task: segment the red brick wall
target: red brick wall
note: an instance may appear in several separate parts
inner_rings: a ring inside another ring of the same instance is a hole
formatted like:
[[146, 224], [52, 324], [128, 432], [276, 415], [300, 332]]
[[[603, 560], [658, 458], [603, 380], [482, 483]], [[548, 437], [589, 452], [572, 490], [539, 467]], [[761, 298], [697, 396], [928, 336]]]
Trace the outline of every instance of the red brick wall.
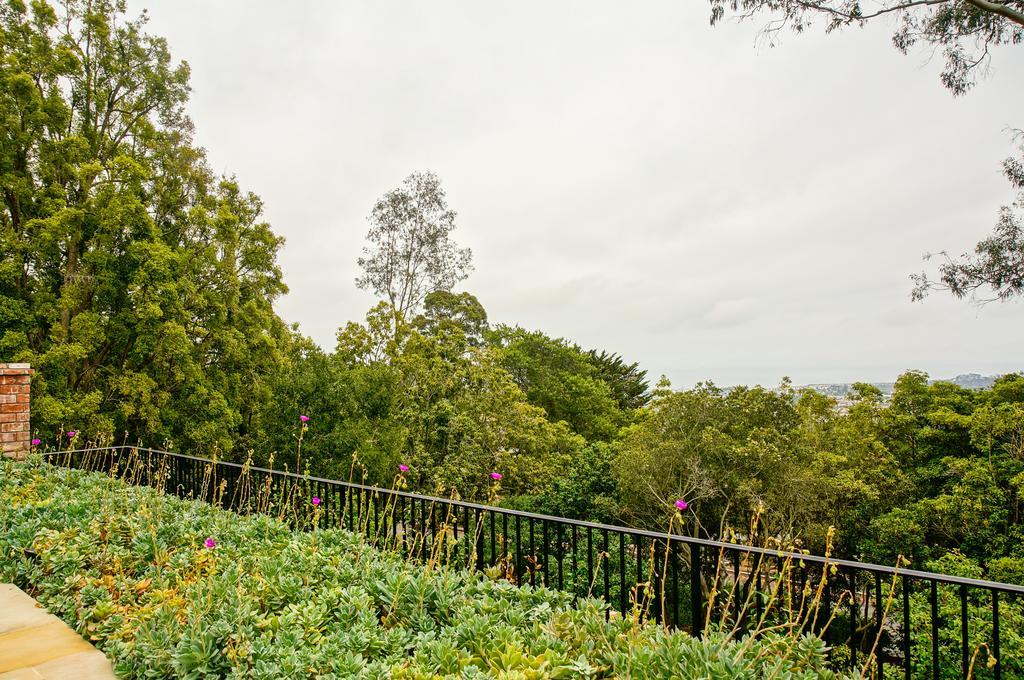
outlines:
[[5, 456], [19, 458], [24, 457], [31, 448], [30, 411], [30, 381], [33, 371], [28, 364], [8, 363], [0, 363], [0, 451]]

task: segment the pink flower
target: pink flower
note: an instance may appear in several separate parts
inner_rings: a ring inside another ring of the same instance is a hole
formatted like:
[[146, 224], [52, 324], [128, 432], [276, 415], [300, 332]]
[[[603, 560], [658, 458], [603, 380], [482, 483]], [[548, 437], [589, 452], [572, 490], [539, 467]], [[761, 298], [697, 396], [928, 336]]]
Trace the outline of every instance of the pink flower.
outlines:
[[208, 537], [204, 542], [204, 546], [209, 549], [210, 549], [214, 548], [217, 544], [215, 540], [211, 537]]
[[76, 431], [68, 431], [66, 434], [67, 438], [71, 439], [75, 437], [77, 433]]
[[398, 467], [401, 472], [406, 472], [409, 470], [409, 466], [408, 466], [404, 464], [399, 464]]
[[683, 499], [679, 499], [675, 502], [675, 506], [681, 511], [685, 511], [688, 507], [688, 502]]
[[310, 421], [310, 417], [306, 415], [300, 415], [299, 418], [302, 423], [306, 423]]
[[312, 499], [312, 503], [314, 506], [318, 506], [321, 504], [321, 500], [319, 497], [315, 496]]
[[37, 438], [31, 441], [31, 445], [33, 446], [37, 446], [41, 444], [41, 440]]
[[503, 475], [497, 472], [494, 472], [490, 473], [491, 478], [495, 480], [501, 480], [503, 476]]

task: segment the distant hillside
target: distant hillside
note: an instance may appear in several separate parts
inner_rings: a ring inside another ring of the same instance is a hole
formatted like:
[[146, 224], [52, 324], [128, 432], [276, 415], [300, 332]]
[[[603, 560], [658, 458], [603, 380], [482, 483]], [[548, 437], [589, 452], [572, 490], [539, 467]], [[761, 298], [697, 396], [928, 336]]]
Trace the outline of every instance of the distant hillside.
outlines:
[[[950, 382], [968, 389], [984, 389], [990, 387], [999, 376], [984, 376], [976, 373], [960, 374], [950, 379], [929, 380], [932, 384], [938, 382]], [[803, 388], [811, 389], [833, 397], [846, 397], [852, 387], [852, 383], [822, 383], [799, 386], [798, 389]], [[891, 395], [895, 382], [875, 382], [870, 384], [882, 391], [884, 395]]]

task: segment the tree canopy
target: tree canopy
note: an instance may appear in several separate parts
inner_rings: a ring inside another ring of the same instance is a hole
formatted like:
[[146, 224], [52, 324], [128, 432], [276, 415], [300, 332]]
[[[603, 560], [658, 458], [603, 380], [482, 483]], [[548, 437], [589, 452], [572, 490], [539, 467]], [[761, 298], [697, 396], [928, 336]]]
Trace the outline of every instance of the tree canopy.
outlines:
[[942, 84], [956, 95], [965, 93], [974, 85], [990, 59], [992, 49], [1001, 45], [1016, 45], [1024, 42], [1024, 0], [720, 0], [709, 0], [712, 8], [711, 23], [716, 24], [730, 16], [749, 18], [763, 13], [770, 18], [762, 31], [771, 38], [784, 28], [803, 33], [818, 21], [829, 32], [848, 26], [860, 26], [875, 20], [895, 19], [896, 30], [892, 37], [893, 46], [905, 53], [922, 42], [926, 47], [943, 52], [946, 64], [941, 74]]
[[0, 213], [0, 352], [14, 359], [30, 362], [38, 368], [34, 419], [45, 428], [81, 429], [227, 447], [245, 427], [255, 401], [270, 398], [264, 378], [279, 360], [279, 345], [287, 331], [272, 310], [273, 300], [286, 290], [275, 256], [283, 241], [261, 219], [261, 201], [230, 178], [216, 178], [192, 140], [192, 124], [183, 110], [189, 93], [187, 64], [174, 62], [163, 39], [145, 34], [145, 18], [126, 20], [124, 1], [97, 0], [61, 4], [10, 2], [0, 9], [3, 55], [0, 65], [0, 115], [3, 119], [0, 160], [3, 209]]
[[[893, 46], [905, 54], [919, 44], [933, 51], [941, 51], [945, 58], [945, 66], [941, 73], [942, 84], [954, 95], [962, 95], [972, 88], [988, 67], [994, 47], [1024, 44], [1024, 0], [709, 0], [711, 5], [711, 24], [715, 25], [731, 16], [743, 19], [763, 15], [768, 19], [762, 31], [772, 42], [779, 32], [787, 28], [799, 33], [809, 29], [818, 21], [828, 33], [849, 26], [862, 26], [869, 22], [896, 19], [896, 30], [892, 37]], [[978, 242], [973, 253], [953, 258], [943, 252], [938, 281], [931, 281], [926, 272], [913, 275], [912, 300], [922, 300], [931, 289], [947, 290], [958, 298], [970, 297], [979, 302], [1010, 299], [1024, 292], [1024, 239], [1021, 235], [1021, 212], [1024, 208], [1024, 149], [1022, 145], [1019, 157], [1006, 158], [1002, 169], [1019, 196], [1012, 206], [1002, 206], [992, 235]]]
[[952, 554], [981, 565], [995, 577], [1021, 583], [1024, 565], [1024, 515], [1021, 511], [1024, 488], [1024, 377], [1017, 374], [1000, 377], [989, 390], [969, 390], [948, 382], [931, 382], [923, 372], [911, 371], [901, 375], [888, 399], [868, 384], [854, 385], [849, 404], [840, 410], [834, 399], [810, 390], [794, 391], [785, 383], [774, 391], [756, 387], [724, 390], [706, 382], [686, 391], [659, 390], [646, 412], [622, 434], [611, 467], [616, 481], [612, 507], [630, 522], [651, 528], [666, 527], [676, 499], [686, 499], [689, 505], [681, 531], [708, 536], [728, 534], [728, 527], [749, 541], [753, 518], [760, 536], [795, 541], [818, 553], [826, 549], [832, 527], [837, 530], [833, 546], [840, 555], [892, 565], [901, 555], [917, 566]]
[[1004, 174], [1018, 195], [1012, 206], [1002, 206], [993, 233], [977, 244], [973, 254], [965, 254], [955, 259], [944, 253], [940, 254], [943, 260], [939, 267], [939, 281], [931, 281], [926, 272], [914, 276], [915, 286], [912, 294], [914, 299], [923, 299], [931, 289], [947, 290], [958, 298], [969, 297], [980, 302], [1007, 300], [1024, 293], [1024, 132], [1018, 131], [1018, 138], [1021, 142], [1019, 158], [1007, 158], [1003, 165]]
[[427, 172], [410, 174], [400, 187], [386, 193], [375, 205], [369, 218], [371, 226], [366, 238], [372, 246], [364, 248], [364, 256], [357, 261], [365, 273], [355, 281], [360, 288], [368, 289], [389, 300], [393, 308], [405, 318], [418, 310], [428, 294], [435, 291], [448, 291], [467, 277], [472, 268], [470, 249], [458, 247], [451, 238], [455, 225], [456, 213], [448, 207], [445, 193], [436, 174]]

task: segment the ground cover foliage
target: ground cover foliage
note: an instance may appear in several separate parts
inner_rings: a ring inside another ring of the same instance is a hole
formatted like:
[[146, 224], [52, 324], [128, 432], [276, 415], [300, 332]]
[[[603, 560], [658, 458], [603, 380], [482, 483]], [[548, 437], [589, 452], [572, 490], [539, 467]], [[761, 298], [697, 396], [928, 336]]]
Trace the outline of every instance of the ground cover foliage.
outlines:
[[705, 641], [616, 615], [606, 621], [603, 605], [542, 588], [522, 587], [469, 572], [411, 564], [397, 555], [372, 549], [358, 536], [340, 529], [297, 531], [269, 515], [246, 517], [127, 484], [104, 475], [55, 467], [36, 461], [25, 464], [4, 461], [0, 468], [0, 579], [17, 583], [106, 652], [124, 677], [238, 678], [321, 677], [413, 678], [460, 677], [838, 678], [824, 667], [824, 645], [814, 637], [767, 631], [759, 638], [734, 639], [712, 632]]

